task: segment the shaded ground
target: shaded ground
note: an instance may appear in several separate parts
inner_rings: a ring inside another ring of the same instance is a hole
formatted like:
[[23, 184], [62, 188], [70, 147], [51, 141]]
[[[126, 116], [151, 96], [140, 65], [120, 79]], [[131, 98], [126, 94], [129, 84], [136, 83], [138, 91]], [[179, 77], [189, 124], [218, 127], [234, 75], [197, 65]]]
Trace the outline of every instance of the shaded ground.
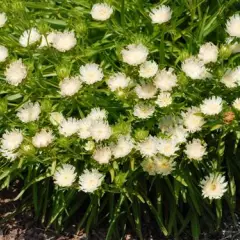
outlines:
[[[66, 233], [58, 234], [52, 230], [46, 230], [42, 228], [35, 222], [32, 214], [30, 211], [12, 216], [15, 213], [19, 203], [12, 200], [17, 196], [16, 186], [12, 186], [14, 187], [9, 190], [5, 190], [0, 192], [0, 221], [5, 220], [4, 222], [0, 223], [0, 240], [104, 240], [106, 235], [106, 229], [101, 229], [93, 230], [89, 237], [82, 231], [76, 234], [74, 230], [74, 226], [65, 232]], [[236, 215], [237, 222], [236, 226], [233, 227], [231, 217], [225, 217], [225, 220], [222, 225], [222, 230], [216, 233], [212, 234], [207, 234], [203, 233], [200, 240], [240, 240], [240, 219], [239, 215]], [[167, 239], [159, 235], [159, 233], [157, 233], [154, 224], [149, 224], [144, 226], [143, 232], [144, 236], [144, 240], [165, 240]], [[183, 236], [181, 236], [180, 240], [192, 240], [191, 234], [186, 231]], [[127, 240], [138, 240], [130, 234], [127, 234], [124, 239]], [[175, 240], [172, 238], [167, 238], [170, 240]], [[118, 240], [117, 238], [112, 240]]]

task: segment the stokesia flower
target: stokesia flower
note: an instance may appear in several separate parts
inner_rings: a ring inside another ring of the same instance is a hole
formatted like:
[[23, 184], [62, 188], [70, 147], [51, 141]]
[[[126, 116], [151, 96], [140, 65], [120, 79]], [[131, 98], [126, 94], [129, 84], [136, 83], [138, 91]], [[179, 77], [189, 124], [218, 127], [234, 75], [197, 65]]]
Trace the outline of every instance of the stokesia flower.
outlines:
[[98, 4], [94, 4], [91, 10], [91, 13], [90, 13], [93, 19], [101, 21], [105, 21], [105, 20], [109, 19], [113, 12], [113, 11], [112, 7], [105, 3], [96, 3]]
[[186, 148], [184, 151], [188, 158], [191, 160], [201, 161], [203, 157], [203, 156], [207, 154], [206, 149], [206, 144], [201, 142], [201, 140], [199, 139], [193, 139], [192, 141], [187, 143]]
[[240, 38], [240, 15], [238, 14], [236, 14], [232, 16], [228, 19], [226, 26], [226, 30], [228, 34], [232, 37], [236, 37]]
[[38, 120], [39, 116], [41, 112], [40, 104], [37, 102], [34, 103], [30, 102], [26, 102], [18, 111], [17, 116], [22, 122], [26, 123]]
[[174, 69], [173, 68], [169, 68], [167, 71], [164, 67], [164, 69], [160, 70], [155, 77], [154, 82], [155, 86], [163, 91], [171, 91], [173, 87], [177, 86], [177, 77], [175, 73], [173, 73]]
[[140, 67], [139, 72], [139, 76], [145, 78], [149, 78], [155, 76], [158, 70], [158, 66], [156, 62], [154, 61], [147, 61], [143, 63]]
[[8, 49], [4, 46], [0, 45], [0, 62], [4, 62], [8, 56]]
[[74, 76], [76, 77], [69, 77], [65, 78], [61, 81], [59, 85], [60, 89], [60, 94], [63, 96], [72, 96], [78, 92], [82, 86], [82, 84], [80, 80], [79, 76]]
[[37, 148], [47, 147], [50, 143], [51, 144], [54, 138], [54, 137], [51, 130], [43, 129], [40, 132], [36, 133], [36, 134], [32, 139], [32, 144]]
[[79, 180], [80, 189], [85, 192], [87, 192], [91, 193], [97, 190], [101, 185], [104, 178], [104, 175], [97, 170], [98, 169], [93, 169], [90, 171], [87, 169], [85, 169], [83, 173], [80, 175]]
[[21, 46], [26, 47], [29, 45], [31, 45], [35, 43], [40, 40], [41, 36], [37, 29], [36, 28], [32, 28], [23, 32], [19, 39], [19, 42]]
[[171, 157], [171, 156], [175, 155], [176, 151], [180, 150], [179, 149], [179, 146], [177, 146], [178, 143], [173, 139], [159, 139], [159, 143], [158, 148], [159, 153], [167, 157]]
[[117, 144], [113, 145], [111, 149], [113, 154], [114, 158], [121, 158], [127, 156], [132, 150], [134, 146], [134, 143], [130, 136], [120, 136], [118, 139]]
[[208, 43], [203, 44], [200, 48], [198, 56], [199, 60], [200, 59], [206, 64], [212, 62], [217, 62], [218, 54], [218, 47], [212, 43], [210, 42], [206, 42]]
[[93, 154], [93, 159], [99, 163], [100, 164], [105, 164], [109, 163], [110, 159], [111, 159], [111, 155], [112, 155], [110, 147], [103, 147], [95, 149], [94, 153]]
[[21, 59], [20, 59], [11, 63], [6, 69], [4, 73], [7, 82], [12, 85], [17, 86], [26, 78], [27, 74], [27, 67], [23, 64]]
[[4, 149], [0, 148], [0, 153], [2, 156], [3, 157], [11, 161], [15, 160], [19, 155], [19, 153], [17, 152], [11, 151]]
[[107, 111], [104, 109], [96, 108], [92, 108], [90, 112], [87, 117], [89, 119], [93, 121], [101, 120], [105, 120], [107, 117]]
[[14, 129], [10, 131], [6, 131], [2, 136], [1, 143], [1, 148], [10, 151], [12, 151], [18, 148], [20, 148], [19, 147], [23, 141], [24, 138], [23, 137], [21, 130], [17, 129]]
[[205, 123], [204, 119], [200, 114], [200, 109], [196, 107], [192, 107], [187, 110], [187, 112], [183, 113], [182, 112], [183, 124], [186, 127], [187, 131], [193, 133], [199, 131], [201, 131], [202, 127]]
[[195, 57], [191, 57], [187, 59], [182, 63], [182, 69], [185, 74], [189, 77], [193, 79], [204, 79], [209, 76], [208, 75], [208, 74], [203, 61]]
[[89, 85], [97, 82], [102, 80], [104, 76], [101, 68], [98, 64], [94, 63], [89, 63], [85, 65], [80, 67], [79, 71], [81, 76], [80, 77], [82, 81]]
[[53, 112], [50, 114], [50, 118], [49, 118], [51, 123], [56, 126], [60, 124], [64, 119], [64, 117], [62, 113], [58, 112]]
[[120, 73], [116, 73], [109, 78], [107, 82], [107, 84], [111, 91], [115, 91], [119, 89], [123, 89], [127, 87], [128, 86], [131, 79], [124, 74], [119, 72]]
[[228, 88], [233, 88], [237, 87], [238, 83], [237, 85], [237, 80], [236, 75], [235, 75], [233, 70], [227, 70], [225, 74], [223, 76], [220, 81]]
[[96, 142], [104, 140], [109, 139], [112, 133], [111, 127], [109, 126], [108, 122], [104, 121], [94, 121], [90, 129], [91, 136]]
[[205, 99], [203, 102], [200, 106], [201, 112], [206, 115], [214, 115], [219, 114], [222, 110], [223, 105], [222, 100], [222, 98], [214, 96], [208, 99]]
[[172, 97], [170, 93], [168, 92], [163, 92], [159, 94], [157, 100], [156, 99], [156, 104], [160, 107], [165, 107], [169, 106], [172, 102]]
[[146, 119], [152, 116], [155, 110], [155, 107], [151, 105], [142, 103], [138, 103], [140, 104], [136, 104], [134, 107], [133, 115], [141, 119]]
[[153, 160], [151, 159], [145, 159], [141, 164], [141, 165], [143, 169], [143, 171], [147, 172], [149, 175], [154, 175], [156, 174], [155, 169], [155, 165]]
[[151, 9], [151, 11], [149, 15], [152, 21], [152, 23], [161, 24], [167, 22], [171, 19], [172, 13], [172, 12], [169, 6], [164, 5], [160, 5], [162, 6], [159, 6], [155, 8]]
[[63, 164], [62, 167], [57, 168], [57, 169], [53, 177], [54, 179], [54, 183], [60, 186], [61, 187], [69, 187], [73, 184], [76, 179], [77, 173], [75, 171], [75, 167], [69, 164]]
[[236, 98], [238, 99], [235, 99], [233, 103], [233, 107], [239, 111], [240, 111], [240, 98]]
[[187, 137], [188, 137], [188, 134], [187, 129], [183, 128], [183, 126], [179, 126], [181, 125], [178, 126], [174, 128], [170, 131], [171, 137], [171, 139], [177, 143], [177, 144], [182, 143], [184, 143], [185, 142]]
[[84, 119], [80, 119], [79, 122], [78, 136], [82, 139], [86, 139], [90, 137], [91, 137], [91, 133], [90, 131], [92, 124], [92, 120], [88, 118], [82, 118]]
[[135, 87], [135, 91], [137, 95], [140, 99], [150, 99], [154, 97], [157, 91], [157, 90], [153, 84], [149, 83], [148, 84], [138, 85]]
[[126, 47], [126, 48], [121, 51], [123, 62], [124, 62], [130, 65], [136, 66], [145, 62], [147, 58], [149, 52], [147, 48], [142, 44], [131, 44]]
[[166, 176], [172, 173], [173, 170], [175, 169], [176, 163], [173, 159], [169, 159], [163, 156], [155, 156], [153, 160], [155, 172], [157, 174], [159, 174], [163, 176]]
[[80, 121], [78, 119], [70, 117], [71, 118], [64, 119], [59, 125], [59, 133], [65, 136], [66, 137], [72, 136], [73, 135], [79, 131], [79, 123]]
[[53, 38], [52, 45], [54, 48], [61, 52], [65, 52], [68, 51], [73, 48], [77, 44], [77, 40], [73, 31], [67, 32], [69, 31], [66, 31], [62, 32], [56, 32]]
[[4, 26], [7, 20], [7, 17], [5, 13], [3, 12], [4, 13], [0, 13], [0, 28]]
[[213, 173], [211, 174], [201, 181], [200, 185], [202, 189], [202, 194], [204, 198], [215, 199], [220, 199], [224, 194], [227, 190], [227, 186], [228, 184], [229, 183], [225, 182], [225, 178], [223, 175], [219, 174], [213, 174]]
[[151, 136], [150, 136], [141, 142], [137, 144], [137, 147], [136, 147], [143, 157], [152, 157], [158, 153], [158, 147], [159, 143], [158, 138]]

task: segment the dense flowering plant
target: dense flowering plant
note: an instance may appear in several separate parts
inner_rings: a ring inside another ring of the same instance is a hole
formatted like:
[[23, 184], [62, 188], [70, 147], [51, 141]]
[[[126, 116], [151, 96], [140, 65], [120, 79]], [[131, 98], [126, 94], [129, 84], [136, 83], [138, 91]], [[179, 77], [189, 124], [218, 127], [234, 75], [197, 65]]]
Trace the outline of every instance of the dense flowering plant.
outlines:
[[142, 240], [141, 228], [143, 219], [149, 217], [155, 221], [163, 234], [178, 236], [186, 226], [191, 225], [193, 237], [197, 238], [204, 224], [218, 226], [222, 215], [222, 207], [228, 205], [232, 213], [235, 207], [236, 186], [240, 176], [239, 148], [240, 130], [239, 124], [240, 116], [240, 16], [236, 0], [201, 1], [197, 0], [155, 1], [129, 0], [98, 2], [89, 0], [9, 1], [5, 0], [1, 3], [0, 24], [0, 135], [0, 181], [2, 189], [9, 186], [14, 179], [21, 179], [22, 186], [16, 199], [21, 199], [25, 206], [34, 208], [36, 218], [49, 226], [54, 224], [59, 230], [73, 222], [78, 224], [78, 228], [85, 227], [87, 233], [90, 228], [105, 222], [110, 222], [106, 239], [120, 239], [129, 223]]

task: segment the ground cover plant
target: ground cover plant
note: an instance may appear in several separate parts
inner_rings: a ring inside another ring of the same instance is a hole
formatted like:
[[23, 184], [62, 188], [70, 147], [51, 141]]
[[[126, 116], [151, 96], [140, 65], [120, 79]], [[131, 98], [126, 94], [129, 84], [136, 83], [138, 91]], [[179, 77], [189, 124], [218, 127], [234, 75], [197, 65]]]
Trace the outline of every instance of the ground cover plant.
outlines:
[[103, 2], [87, 0], [40, 0], [36, 1], [2, 0], [1, 4], [0, 23], [0, 178], [1, 189], [7, 188], [17, 179], [22, 183], [16, 200], [21, 200], [21, 209], [33, 208], [36, 219], [47, 227], [53, 227], [60, 231], [74, 223], [78, 229], [84, 228], [87, 233], [95, 226], [107, 226], [106, 239], [121, 239], [130, 227], [142, 239], [142, 222], [147, 220], [153, 222], [163, 235], [179, 237], [186, 227], [191, 228], [193, 239], [198, 239], [202, 229], [216, 230], [220, 225], [223, 210], [228, 209], [234, 218], [236, 203], [236, 194], [240, 176], [239, 142], [240, 136], [240, 59], [240, 7], [237, 0], [173, 0], [169, 1], [119, 0], [107, 0]]

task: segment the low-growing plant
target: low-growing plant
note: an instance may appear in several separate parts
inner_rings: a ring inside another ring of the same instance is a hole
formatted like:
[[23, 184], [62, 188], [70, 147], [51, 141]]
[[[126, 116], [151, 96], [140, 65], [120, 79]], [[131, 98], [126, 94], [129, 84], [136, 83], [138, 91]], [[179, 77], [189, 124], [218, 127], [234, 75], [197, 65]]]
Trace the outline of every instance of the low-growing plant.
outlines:
[[2, 0], [0, 18], [0, 132], [1, 136], [0, 157], [0, 179], [1, 189], [8, 188], [15, 179], [20, 180], [21, 186], [16, 200], [21, 200], [21, 210], [33, 208], [35, 218], [46, 227], [55, 227], [60, 232], [73, 223], [78, 230], [84, 228], [87, 233], [98, 226], [105, 226], [107, 230], [106, 239], [122, 239], [128, 229], [133, 229], [140, 239], [144, 239], [142, 231], [143, 223], [156, 224], [156, 230], [167, 236], [172, 235], [178, 238], [188, 226], [191, 230], [193, 239], [198, 239], [202, 229], [214, 230], [220, 226], [223, 210], [227, 209], [234, 216], [236, 201], [236, 191], [240, 176], [239, 146], [240, 132], [240, 53], [240, 7], [237, 0], [160, 0], [108, 0], [101, 2], [90, 0]]

